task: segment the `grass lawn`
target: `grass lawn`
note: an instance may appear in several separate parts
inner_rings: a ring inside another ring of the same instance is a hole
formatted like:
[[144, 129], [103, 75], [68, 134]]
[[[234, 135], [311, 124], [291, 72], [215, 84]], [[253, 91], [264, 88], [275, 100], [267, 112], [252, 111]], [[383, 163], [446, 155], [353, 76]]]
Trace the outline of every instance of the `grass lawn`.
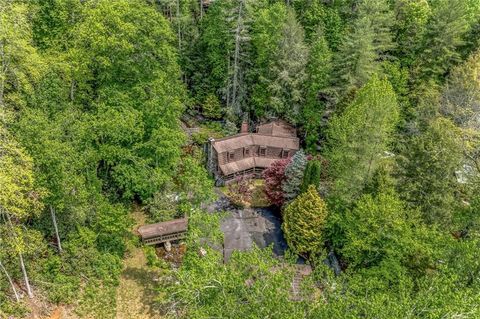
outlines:
[[[147, 265], [147, 260], [142, 247], [131, 247], [131, 250], [124, 261], [124, 267], [117, 290], [116, 302], [117, 306], [115, 319], [122, 319], [139, 318], [137, 319], [161, 318], [160, 311], [155, 299], [159, 297], [159, 288], [160, 284], [158, 279], [161, 274]], [[142, 225], [145, 221], [145, 217], [139, 209], [134, 212], [134, 217], [137, 225]]]

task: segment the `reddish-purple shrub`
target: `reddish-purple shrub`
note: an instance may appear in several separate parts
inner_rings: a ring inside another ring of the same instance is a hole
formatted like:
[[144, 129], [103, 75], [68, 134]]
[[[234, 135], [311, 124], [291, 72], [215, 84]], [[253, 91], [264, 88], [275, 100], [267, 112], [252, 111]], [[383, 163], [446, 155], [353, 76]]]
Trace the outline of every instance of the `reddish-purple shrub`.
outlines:
[[284, 195], [282, 188], [283, 181], [285, 180], [285, 170], [291, 159], [283, 159], [276, 161], [268, 168], [263, 172], [262, 176], [265, 181], [265, 187], [264, 189], [266, 196], [271, 204], [280, 207], [282, 206], [285, 200]]

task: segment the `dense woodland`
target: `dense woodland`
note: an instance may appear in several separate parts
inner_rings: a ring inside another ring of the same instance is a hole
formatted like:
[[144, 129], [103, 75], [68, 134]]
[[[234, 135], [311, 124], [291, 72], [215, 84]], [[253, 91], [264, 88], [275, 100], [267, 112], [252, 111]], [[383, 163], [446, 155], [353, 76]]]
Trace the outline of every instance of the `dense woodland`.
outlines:
[[[72, 305], [80, 317], [107, 318], [115, 317], [115, 293], [124, 255], [138, 240], [132, 233], [132, 206], [142, 207], [151, 222], [189, 215], [188, 249], [182, 266], [175, 272], [150, 255], [152, 267], [164, 268], [157, 303], [167, 318], [480, 318], [480, 1], [472, 0], [0, 0], [0, 317], [28, 315], [30, 299]], [[283, 261], [273, 257], [270, 249], [235, 253], [228, 264], [221, 264], [222, 254], [202, 242], [221, 243], [220, 215], [204, 213], [201, 204], [214, 200], [213, 184], [205, 168], [202, 147], [207, 137], [236, 133], [241, 122], [259, 123], [273, 118], [286, 120], [297, 127], [304, 151], [287, 160], [280, 160], [264, 173], [267, 198], [281, 209], [285, 236], [290, 248]], [[290, 293], [293, 271], [284, 264], [293, 263], [298, 254], [314, 267], [314, 273], [303, 282], [302, 299], [292, 300]], [[336, 255], [342, 269], [337, 274], [324, 263], [327, 254]], [[185, 134], [187, 127], [201, 127], [197, 133]]]

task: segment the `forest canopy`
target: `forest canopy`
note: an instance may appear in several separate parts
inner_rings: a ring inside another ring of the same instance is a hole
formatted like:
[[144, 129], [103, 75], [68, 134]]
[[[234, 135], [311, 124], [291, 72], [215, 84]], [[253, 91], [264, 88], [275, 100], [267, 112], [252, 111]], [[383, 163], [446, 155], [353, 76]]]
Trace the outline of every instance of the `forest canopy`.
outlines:
[[[149, 223], [186, 216], [190, 219], [184, 263], [175, 271], [152, 261], [162, 274], [154, 303], [167, 318], [480, 318], [480, 121], [480, 2], [476, 0], [85, 0], [0, 0], [0, 317], [26, 317], [31, 310], [26, 299], [73, 306], [79, 317], [116, 318], [116, 290], [124, 260], [133, 247], [141, 246], [132, 232], [139, 210]], [[219, 215], [203, 211], [215, 197], [214, 182], [206, 170], [204, 144], [208, 138], [237, 134], [242, 123], [257, 124], [280, 119], [296, 127], [302, 150], [291, 158], [279, 160], [264, 172], [266, 199], [280, 211], [289, 250], [281, 261], [273, 256], [271, 249], [235, 252], [227, 265], [214, 247], [222, 244]], [[314, 270], [303, 282], [299, 299], [292, 298], [290, 293], [297, 254]], [[155, 254], [146, 250], [147, 257], [156, 261]]]

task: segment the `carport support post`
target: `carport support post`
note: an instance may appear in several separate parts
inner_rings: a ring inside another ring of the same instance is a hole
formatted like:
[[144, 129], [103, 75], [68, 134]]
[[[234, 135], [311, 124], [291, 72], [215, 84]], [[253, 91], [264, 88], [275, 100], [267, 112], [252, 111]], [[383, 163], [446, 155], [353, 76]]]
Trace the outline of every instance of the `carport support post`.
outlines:
[[170, 241], [166, 241], [164, 244], [164, 247], [167, 252], [170, 252], [171, 250], [171, 246], [172, 248]]

